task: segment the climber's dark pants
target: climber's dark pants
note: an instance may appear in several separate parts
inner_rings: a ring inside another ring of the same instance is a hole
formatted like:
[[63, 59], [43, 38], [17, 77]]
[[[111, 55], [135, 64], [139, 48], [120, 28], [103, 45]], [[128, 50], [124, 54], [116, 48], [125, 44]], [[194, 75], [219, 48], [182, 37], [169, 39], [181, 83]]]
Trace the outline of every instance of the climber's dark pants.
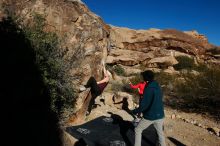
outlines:
[[89, 88], [90, 86], [91, 90], [91, 97], [92, 95], [88, 108], [87, 112], [88, 111], [90, 113], [92, 109], [92, 107], [95, 103], [95, 101], [96, 97], [100, 95], [101, 93], [100, 89], [97, 83], [97, 82], [94, 77], [90, 77], [90, 78], [85, 86], [87, 88]]

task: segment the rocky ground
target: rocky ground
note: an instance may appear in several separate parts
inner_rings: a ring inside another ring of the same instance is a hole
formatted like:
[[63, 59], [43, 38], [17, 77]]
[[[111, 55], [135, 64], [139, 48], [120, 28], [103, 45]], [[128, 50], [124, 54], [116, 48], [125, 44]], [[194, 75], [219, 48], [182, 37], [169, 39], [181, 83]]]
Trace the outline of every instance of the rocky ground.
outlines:
[[[219, 135], [219, 129], [216, 127], [219, 127], [219, 124], [207, 118], [200, 116], [202, 115], [191, 113], [186, 113], [174, 110], [166, 107], [165, 110], [166, 115], [165, 122], [165, 134], [167, 138], [167, 141], [166, 141], [168, 145], [176, 145], [170, 141], [170, 137], [174, 138], [183, 144], [191, 146], [220, 146], [220, 137], [216, 135]], [[215, 130], [213, 130], [216, 129], [216, 133]]]
[[[166, 113], [165, 122], [165, 130], [166, 142], [168, 146], [182, 145], [193, 146], [220, 146], [220, 140], [219, 133], [219, 129], [220, 125], [216, 122], [201, 115], [192, 113], [186, 113], [175, 110], [168, 107], [165, 107], [165, 115]], [[110, 116], [107, 112], [111, 112], [120, 116], [125, 120], [132, 121], [133, 119], [128, 113], [113, 106], [105, 105], [102, 103], [100, 103], [101, 106], [96, 107], [98, 108], [93, 109], [90, 115], [86, 117], [86, 121], [84, 122], [87, 122], [101, 116]]]

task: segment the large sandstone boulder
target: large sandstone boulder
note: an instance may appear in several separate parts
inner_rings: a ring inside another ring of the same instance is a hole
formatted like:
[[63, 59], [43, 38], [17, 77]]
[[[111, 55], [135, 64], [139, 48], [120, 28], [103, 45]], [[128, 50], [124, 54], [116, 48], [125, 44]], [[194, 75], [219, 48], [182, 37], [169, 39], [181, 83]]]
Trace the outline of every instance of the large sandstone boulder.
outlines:
[[[137, 64], [137, 62], [144, 64], [148, 64], [149, 58], [153, 59], [152, 57], [156, 58], [168, 56], [180, 56], [181, 55], [190, 56], [201, 59], [212, 59], [216, 56], [209, 54], [209, 50], [215, 47], [214, 45], [210, 44], [205, 36], [200, 34], [195, 31], [191, 31], [183, 32], [175, 30], [161, 30], [157, 29], [141, 30], [135, 30], [127, 28], [123, 28], [111, 26], [110, 35], [113, 48], [119, 48], [124, 51], [118, 52], [117, 56], [123, 56], [124, 60], [123, 61], [116, 57], [114, 51], [108, 55], [109, 61], [108, 63], [119, 63], [125, 65], [124, 61], [125, 62], [129, 62], [128, 65], [132, 65]], [[143, 55], [140, 55], [139, 59], [128, 55], [124, 52], [130, 52], [130, 50], [140, 52], [135, 54], [143, 53]], [[150, 52], [154, 55], [150, 55], [151, 57], [145, 55], [145, 53], [149, 53]], [[171, 63], [172, 66], [176, 63]], [[126, 54], [126, 56], [122, 55]], [[173, 55], [172, 54], [173, 51]]]
[[[101, 79], [102, 68], [101, 64], [102, 60], [106, 60], [107, 56], [109, 40], [110, 27], [104, 23], [100, 17], [89, 11], [85, 4], [84, 4], [79, 0], [70, 0], [66, 1], [54, 0], [43, 0], [27, 1], [19, 0], [15, 1], [9, 0], [5, 0], [0, 2], [0, 8], [2, 8], [0, 14], [1, 17], [5, 17], [13, 15], [13, 18], [18, 18], [14, 20], [21, 28], [29, 28], [39, 21], [35, 19], [35, 14], [39, 15], [45, 19], [45, 25], [43, 29], [45, 32], [49, 32], [54, 33], [58, 36], [59, 41], [58, 45], [60, 49], [59, 51], [63, 58], [63, 63], [66, 66], [64, 74], [68, 77], [65, 82], [69, 82], [74, 90], [74, 91], [79, 92], [78, 88], [80, 84], [85, 84], [90, 76], [94, 76], [97, 80]], [[80, 109], [86, 109], [86, 103], [84, 103], [85, 100], [81, 101], [79, 100], [88, 97], [89, 101], [90, 99], [89, 93], [85, 92], [88, 94], [83, 94], [84, 98], [80, 95], [79, 97], [77, 92], [74, 97], [77, 101], [75, 114], [81, 118], [85, 115], [85, 111]], [[75, 118], [71, 118], [71, 122], [73, 123]]]
[[145, 53], [137, 51], [121, 49], [112, 49], [109, 54], [107, 58], [106, 63], [110, 64], [114, 64], [117, 63], [129, 66], [130, 65], [135, 65], [140, 63], [141, 62], [145, 61], [146, 59], [150, 59], [154, 57], [154, 55], [153, 54], [149, 52], [150, 53]]
[[159, 69], [159, 66], [166, 66], [166, 68], [170, 66], [172, 66], [179, 63], [178, 62], [174, 57], [167, 56], [163, 56], [165, 57], [160, 57], [154, 58], [148, 61], [149, 66], [150, 65], [154, 64], [152, 65], [156, 65], [153, 67], [158, 67]]
[[[101, 98], [104, 99], [104, 103], [107, 105], [112, 106], [114, 106], [113, 98], [115, 94], [113, 93], [107, 92], [103, 92]], [[98, 99], [98, 98], [97, 97], [97, 99]]]
[[129, 76], [136, 74], [139, 74], [143, 71], [139, 68], [141, 68], [139, 65], [135, 66], [127, 66], [121, 65], [122, 68], [124, 68], [125, 73], [128, 77]]

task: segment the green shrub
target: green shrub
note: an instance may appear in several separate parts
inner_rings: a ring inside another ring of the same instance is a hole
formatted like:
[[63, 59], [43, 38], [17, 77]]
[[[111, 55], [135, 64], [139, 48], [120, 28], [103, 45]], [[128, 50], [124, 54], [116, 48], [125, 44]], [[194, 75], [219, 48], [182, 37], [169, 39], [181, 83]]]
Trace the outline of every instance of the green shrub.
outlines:
[[197, 65], [196, 65], [194, 69], [195, 70], [199, 72], [203, 72], [207, 70], [208, 68], [209, 67], [205, 64], [201, 63]]
[[189, 73], [182, 75], [184, 79], [184, 82], [179, 83], [177, 90], [177, 93], [181, 96], [188, 96], [194, 98], [207, 98], [218, 99], [220, 96], [220, 69], [213, 67], [209, 68], [208, 68], [199, 74], [197, 75], [190, 73]]
[[176, 57], [176, 58], [178, 62], [179, 63], [173, 66], [175, 70], [180, 70], [184, 69], [191, 70], [195, 67], [195, 64], [193, 58], [192, 58], [185, 56], [180, 56]]
[[33, 15], [33, 21], [34, 19], [32, 26], [27, 26], [24, 31], [27, 39], [30, 40], [32, 48], [34, 49], [36, 56], [36, 64], [39, 68], [40, 70], [45, 84], [48, 88], [51, 98], [51, 108], [54, 112], [59, 113], [61, 112], [63, 108], [69, 108], [67, 107], [73, 104], [74, 96], [74, 92], [70, 84], [67, 79], [69, 79], [68, 78], [65, 73], [66, 66], [68, 66], [64, 63], [60, 50], [61, 50], [58, 46], [59, 40], [56, 34], [51, 32], [47, 32], [43, 31], [45, 26], [45, 20], [43, 16], [39, 14], [35, 13]]
[[212, 68], [208, 68], [198, 76], [199, 79], [197, 80], [199, 85], [198, 91], [199, 89], [198, 95], [201, 97], [205, 98], [209, 98], [218, 99], [220, 96], [220, 70], [219, 68], [211, 67]]
[[161, 86], [163, 90], [163, 91], [165, 94], [169, 94], [174, 91], [172, 90], [175, 88], [175, 84], [177, 76], [177, 75], [170, 74], [165, 72], [159, 72], [161, 73], [156, 73], [155, 76], [155, 80], [158, 81], [158, 82]]
[[130, 79], [131, 83], [133, 84], [137, 84], [144, 81], [143, 80], [143, 79], [141, 75], [140, 74], [136, 74], [135, 76]]
[[115, 65], [114, 67], [113, 65], [113, 70], [117, 75], [121, 76], [125, 76], [125, 72], [124, 68], [123, 68], [119, 65]]
[[219, 100], [220, 94], [220, 69], [215, 67], [211, 67], [213, 68], [208, 68], [204, 71], [199, 74], [195, 75], [196, 74], [188, 73], [183, 75], [182, 74], [183, 80], [176, 84], [175, 92], [177, 96], [178, 97], [183, 101], [179, 102], [181, 103], [182, 108], [189, 109], [189, 108], [194, 111], [199, 113], [204, 112], [210, 113], [210, 115], [216, 119], [219, 119], [218, 108], [220, 105], [220, 98]]

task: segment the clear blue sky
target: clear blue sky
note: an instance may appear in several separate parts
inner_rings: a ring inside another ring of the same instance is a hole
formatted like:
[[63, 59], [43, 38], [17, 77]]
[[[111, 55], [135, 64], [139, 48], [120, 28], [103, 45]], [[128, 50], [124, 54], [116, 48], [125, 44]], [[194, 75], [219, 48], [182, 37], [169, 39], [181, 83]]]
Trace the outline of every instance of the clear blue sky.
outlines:
[[102, 17], [105, 23], [134, 29], [147, 29], [152, 28], [167, 29], [171, 28], [183, 31], [193, 30], [197, 30], [198, 32], [207, 36], [210, 43], [220, 46], [220, 0], [82, 0], [89, 8], [93, 12]]

